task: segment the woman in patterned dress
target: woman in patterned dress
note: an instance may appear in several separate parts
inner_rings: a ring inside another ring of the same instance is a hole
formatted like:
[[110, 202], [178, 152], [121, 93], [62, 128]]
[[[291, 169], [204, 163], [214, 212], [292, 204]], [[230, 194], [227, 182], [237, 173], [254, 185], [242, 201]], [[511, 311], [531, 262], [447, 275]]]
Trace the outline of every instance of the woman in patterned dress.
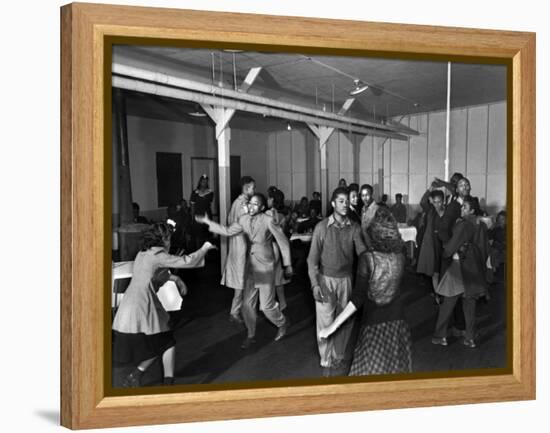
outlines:
[[400, 236], [395, 218], [387, 208], [380, 207], [376, 212], [374, 217], [368, 228], [368, 233], [373, 249], [360, 255], [355, 286], [349, 303], [331, 325], [319, 332], [319, 338], [326, 338], [336, 331], [359, 308], [363, 308], [362, 321], [350, 371], [350, 376], [412, 372], [411, 338], [409, 326], [404, 319], [402, 300], [400, 294], [400, 285], [405, 263], [405, 257], [403, 253], [404, 244]]

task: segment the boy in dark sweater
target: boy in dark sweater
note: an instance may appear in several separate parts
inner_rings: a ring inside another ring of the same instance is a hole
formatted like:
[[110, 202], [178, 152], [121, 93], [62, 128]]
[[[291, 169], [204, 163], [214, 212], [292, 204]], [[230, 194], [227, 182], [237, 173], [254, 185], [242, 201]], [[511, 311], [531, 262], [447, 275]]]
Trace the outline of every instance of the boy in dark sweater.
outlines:
[[[317, 224], [313, 233], [310, 251], [308, 258], [308, 270], [316, 306], [317, 335], [321, 329], [330, 325], [347, 304], [350, 298], [352, 289], [352, 271], [355, 254], [359, 255], [367, 250], [361, 236], [361, 226], [349, 219], [349, 195], [347, 189], [338, 187], [332, 194], [331, 203], [334, 213]], [[353, 324], [350, 322], [341, 328], [328, 339], [318, 339], [318, 345], [320, 356], [320, 365], [325, 369], [324, 374], [330, 374], [330, 369], [340, 369], [345, 366], [344, 359], [346, 346], [351, 334]]]

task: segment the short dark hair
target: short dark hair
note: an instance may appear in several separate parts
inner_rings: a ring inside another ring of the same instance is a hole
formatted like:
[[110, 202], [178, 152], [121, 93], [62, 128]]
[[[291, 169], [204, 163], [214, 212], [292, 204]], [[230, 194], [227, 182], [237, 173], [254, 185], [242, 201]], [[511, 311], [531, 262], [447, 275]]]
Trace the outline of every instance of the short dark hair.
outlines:
[[497, 218], [501, 216], [506, 217], [507, 214], [505, 210], [503, 210], [499, 212], [498, 211]]
[[403, 197], [404, 196], [400, 193], [396, 193], [398, 194], [395, 194], [395, 198], [398, 199], [398, 198], [402, 199]]
[[470, 204], [470, 208], [474, 210], [474, 215], [480, 215], [481, 211], [479, 201], [476, 197], [471, 196], [467, 196], [463, 198], [463, 203], [468, 203]]
[[461, 179], [464, 177], [462, 173], [458, 172], [454, 172], [450, 179], [450, 183], [456, 185], [460, 179]]
[[320, 197], [321, 195], [321, 193], [317, 191], [314, 191], [312, 194], [313, 196], [316, 195]]
[[148, 228], [143, 232], [143, 238], [141, 251], [145, 251], [155, 246], [164, 246], [165, 241], [167, 241], [171, 236], [173, 232], [173, 228], [168, 224], [163, 222], [159, 222], [154, 224]]
[[280, 210], [284, 208], [284, 201], [285, 197], [283, 192], [282, 191], [277, 189], [273, 194], [273, 206], [276, 210]]
[[368, 184], [363, 184], [360, 189], [360, 190], [367, 189], [369, 190], [371, 195], [373, 195], [374, 190], [372, 186]]
[[139, 212], [140, 208], [140, 207], [138, 203], [134, 202], [132, 203], [132, 207], [134, 210], [138, 210]]
[[269, 186], [267, 190], [267, 195], [269, 198], [273, 198], [275, 193], [278, 189], [277, 187], [272, 185], [273, 186]]
[[255, 193], [251, 198], [255, 197], [259, 198], [262, 203], [262, 206], [265, 208], [267, 204], [267, 200], [265, 195], [261, 193]]
[[433, 199], [437, 197], [440, 197], [443, 202], [444, 198], [444, 194], [442, 190], [436, 189], [430, 192], [430, 197]]
[[344, 195], [348, 197], [349, 197], [348, 187], [337, 187], [333, 192], [331, 198], [331, 202], [335, 200], [336, 199], [338, 195]]
[[241, 187], [243, 187], [248, 184], [253, 183], [255, 183], [255, 181], [252, 177], [248, 176], [243, 176], [241, 179]]
[[356, 183], [352, 183], [348, 186], [349, 192], [354, 191], [359, 192], [359, 185]]

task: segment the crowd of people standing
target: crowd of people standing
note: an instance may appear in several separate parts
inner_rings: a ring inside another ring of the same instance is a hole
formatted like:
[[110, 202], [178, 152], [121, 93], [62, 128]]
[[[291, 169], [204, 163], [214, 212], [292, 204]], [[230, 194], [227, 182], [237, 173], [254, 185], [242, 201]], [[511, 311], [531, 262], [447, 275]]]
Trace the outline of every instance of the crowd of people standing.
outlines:
[[[274, 186], [268, 188], [267, 196], [256, 191], [256, 181], [247, 175], [241, 179], [241, 194], [233, 201], [226, 222], [218, 223], [212, 220], [211, 205], [214, 194], [208, 187], [208, 178], [204, 175], [191, 196], [191, 209], [182, 204], [168, 215], [175, 225], [155, 224], [145, 232], [145, 244], [134, 262], [134, 276], [113, 321], [114, 361], [135, 363], [137, 367], [126, 379], [124, 386], [139, 386], [139, 377], [156, 356], [162, 356], [166, 383], [173, 381], [174, 343], [172, 331], [151, 283], [160, 268], [196, 267], [209, 250], [215, 248], [208, 240], [212, 233], [229, 239], [227, 256], [220, 283], [234, 291], [228, 320], [247, 329], [241, 344], [243, 350], [254, 348], [258, 307], [276, 330], [273, 339], [278, 342], [287, 335], [290, 325], [284, 288], [295, 275], [300, 263], [296, 256], [304, 254], [315, 311], [319, 363], [324, 376], [405, 373], [413, 371], [410, 328], [405, 320], [401, 285], [406, 263], [405, 245], [399, 233], [399, 225], [407, 222], [407, 210], [401, 194], [395, 194], [395, 204], [389, 208], [386, 199], [376, 203], [372, 185], [347, 184], [343, 178], [331, 195], [324, 219], [321, 195], [314, 191], [311, 201], [304, 197], [294, 206], [287, 206], [283, 192]], [[440, 307], [431, 343], [446, 346], [448, 334], [461, 336], [464, 346], [476, 348], [475, 311], [477, 299], [488, 296], [488, 270], [505, 262], [505, 213], [499, 214], [498, 223], [491, 232], [480, 219], [479, 200], [470, 196], [470, 181], [457, 172], [449, 183], [436, 178], [421, 199], [422, 216], [417, 219], [418, 229], [416, 271], [431, 278], [434, 298]], [[311, 235], [307, 247], [297, 247], [292, 240], [294, 235], [304, 233]], [[188, 256], [172, 244], [183, 245], [186, 254], [190, 245], [201, 246]], [[184, 284], [171, 276], [184, 293]], [[354, 320], [358, 320], [358, 331], [353, 333]]]

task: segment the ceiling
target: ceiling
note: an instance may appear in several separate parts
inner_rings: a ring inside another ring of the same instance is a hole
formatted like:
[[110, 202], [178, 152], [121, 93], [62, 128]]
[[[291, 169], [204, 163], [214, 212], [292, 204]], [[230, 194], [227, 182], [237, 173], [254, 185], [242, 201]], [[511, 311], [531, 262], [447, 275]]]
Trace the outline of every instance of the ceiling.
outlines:
[[[370, 121], [377, 121], [409, 114], [441, 110], [446, 109], [447, 87], [447, 62], [398, 60], [378, 58], [325, 56], [282, 53], [264, 53], [244, 51], [235, 52], [219, 50], [117, 45], [113, 51], [113, 61], [190, 79], [204, 83], [220, 85], [230, 89], [240, 86], [251, 68], [261, 66], [262, 71], [247, 93], [322, 110], [338, 112], [346, 100], [352, 97], [349, 92], [354, 88], [354, 80], [360, 80], [370, 87], [358, 95], [346, 115]], [[506, 100], [506, 65], [451, 63], [451, 109]], [[203, 118], [189, 117], [189, 113], [201, 110], [196, 104], [132, 92], [128, 100], [128, 114], [172, 120], [180, 120], [185, 117], [186, 121], [209, 122]], [[231, 122], [248, 124], [247, 120], [256, 115], [241, 113]], [[269, 122], [265, 126], [270, 129]]]

